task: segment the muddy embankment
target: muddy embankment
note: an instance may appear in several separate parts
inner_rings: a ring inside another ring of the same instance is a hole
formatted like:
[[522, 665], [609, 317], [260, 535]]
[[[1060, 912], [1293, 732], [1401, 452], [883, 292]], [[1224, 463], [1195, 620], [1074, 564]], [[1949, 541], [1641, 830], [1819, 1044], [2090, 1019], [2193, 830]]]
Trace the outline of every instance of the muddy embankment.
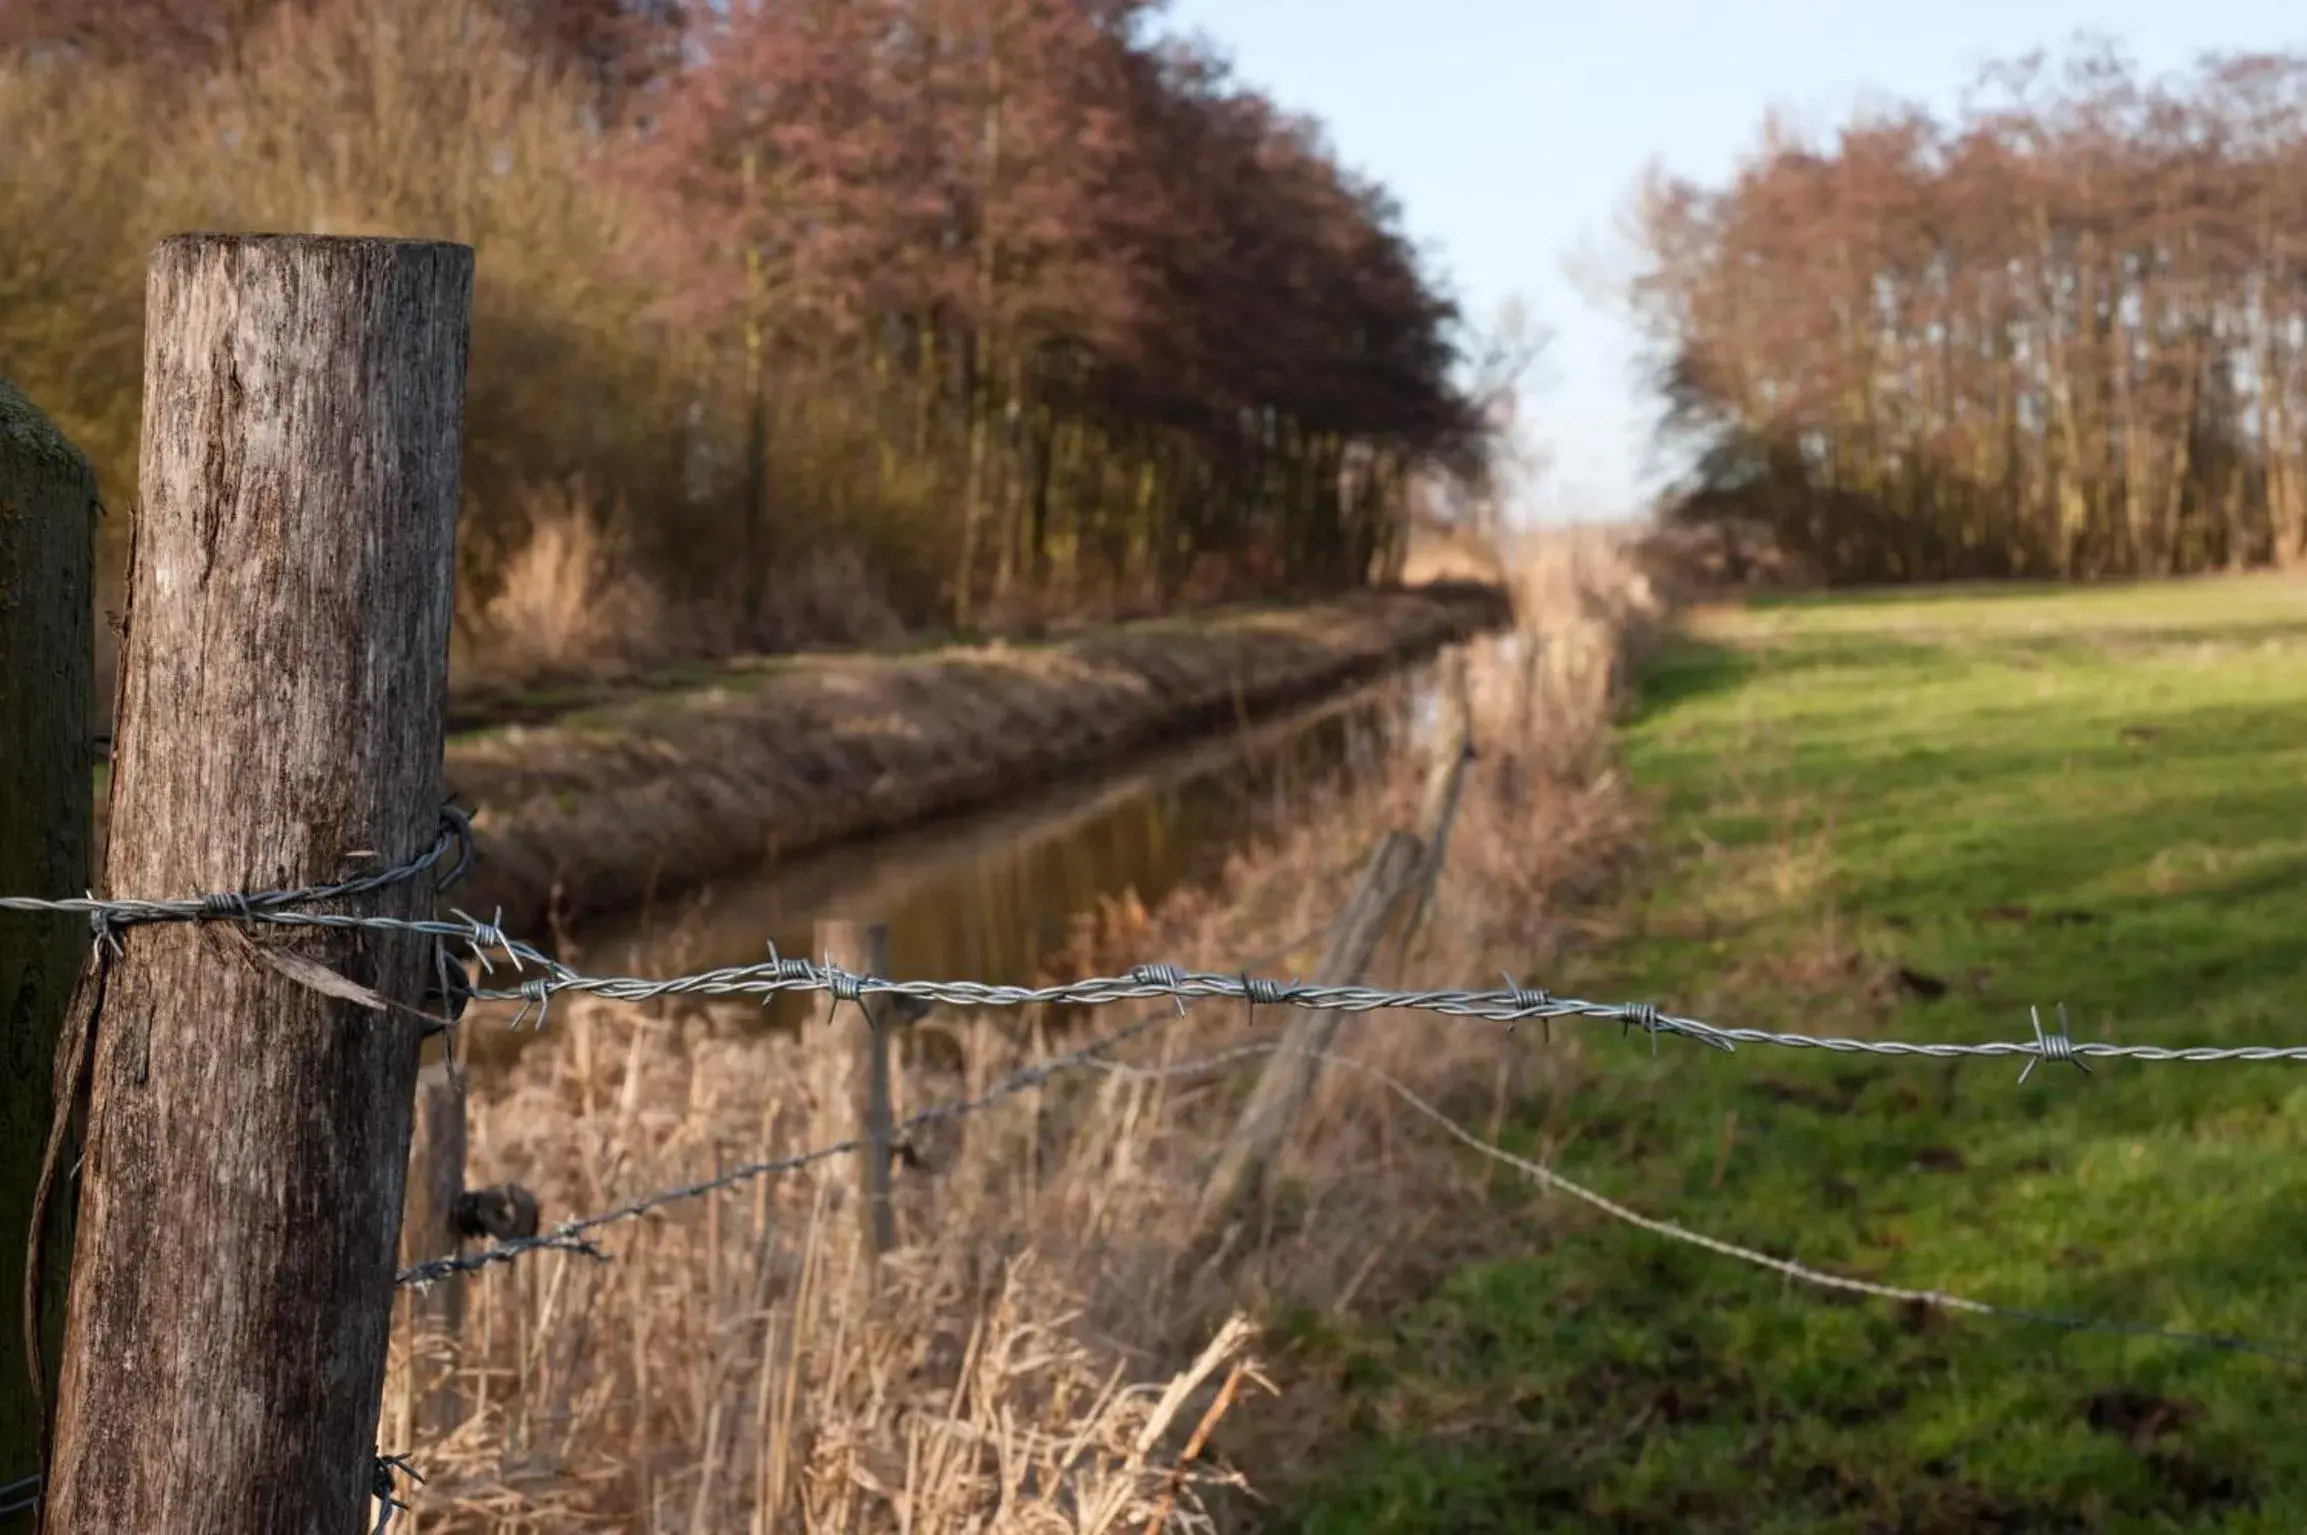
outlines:
[[974, 806], [1136, 749], [1306, 701], [1510, 620], [1509, 600], [1498, 588], [1456, 583], [1352, 595], [1290, 608], [1207, 613], [1140, 623], [1042, 645], [957, 648], [916, 654], [799, 657], [728, 673], [713, 683], [617, 703], [553, 721], [451, 737], [447, 755], [448, 789], [474, 816], [480, 859], [449, 902], [484, 917], [501, 907], [508, 929], [542, 937], [548, 910], [569, 917], [633, 907], [792, 854]]

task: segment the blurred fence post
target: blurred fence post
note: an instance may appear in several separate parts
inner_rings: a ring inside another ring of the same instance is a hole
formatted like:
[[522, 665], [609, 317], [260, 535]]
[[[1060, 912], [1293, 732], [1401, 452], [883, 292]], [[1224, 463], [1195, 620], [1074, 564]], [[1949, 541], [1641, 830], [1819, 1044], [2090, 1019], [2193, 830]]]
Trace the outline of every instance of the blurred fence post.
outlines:
[[[857, 1009], [865, 1015], [857, 1032], [857, 1057], [852, 1079], [856, 1116], [865, 1144], [860, 1154], [861, 1215], [872, 1252], [877, 1258], [897, 1245], [891, 1197], [894, 1123], [889, 1036], [892, 1013], [888, 998], [870, 997], [859, 1001]], [[887, 978], [890, 967], [889, 930], [885, 924], [826, 919], [816, 923], [815, 944], [820, 960], [848, 972]]]
[[[141, 478], [104, 884], [110, 894], [161, 897], [297, 887], [415, 858], [439, 838], [446, 669], [473, 254], [467, 246], [418, 241], [187, 234], [161, 241], [149, 264]], [[418, 1004], [431, 971], [429, 943], [415, 934], [160, 923], [127, 929], [93, 1008], [85, 1071], [89, 1120], [45, 1529], [56, 1535], [138, 1530], [350, 1531], [367, 1526], [419, 1046]], [[431, 914], [432, 883], [418, 879], [345, 901], [345, 910], [407, 919]], [[324, 966], [395, 1006], [381, 1012], [294, 978]]]
[[[1306, 1052], [1325, 1049], [1345, 1016], [1335, 1012], [1299, 1012], [1290, 1020], [1276, 1053], [1267, 1060], [1249, 1100], [1202, 1190], [1196, 1224], [1205, 1242], [1262, 1192], [1268, 1168], [1318, 1075], [1318, 1061]], [[1375, 847], [1360, 885], [1313, 977], [1319, 985], [1351, 985], [1362, 979], [1418, 866], [1421, 852], [1418, 838], [1403, 831], [1385, 833]]]
[[[28, 400], [0, 379], [0, 891], [51, 897], [73, 897], [88, 888], [92, 816], [91, 712], [95, 480], [86, 461]], [[46, 1210], [41, 1274], [27, 1276], [28, 1240], [52, 1115], [52, 1078], [58, 1033], [88, 950], [86, 927], [51, 917], [0, 913], [0, 1298], [0, 1489], [40, 1472], [44, 1397], [52, 1401], [68, 1274], [71, 1200], [67, 1189], [52, 1193]], [[28, 1324], [39, 1329], [45, 1386], [34, 1391], [26, 1346]]]
[[1462, 647], [1446, 654], [1439, 668], [1437, 697], [1439, 705], [1436, 734], [1430, 750], [1417, 823], [1422, 855], [1413, 877], [1410, 906], [1401, 925], [1398, 957], [1406, 960], [1417, 940], [1422, 938], [1443, 868], [1466, 774], [1475, 756], [1468, 657]]
[[[1362, 982], [1386, 933], [1403, 914], [1403, 943], [1423, 918], [1442, 865], [1466, 767], [1473, 751], [1464, 674], [1446, 666], [1441, 717], [1416, 833], [1388, 831], [1375, 846], [1359, 890], [1344, 915], [1315, 975], [1319, 985], [1344, 986]], [[1195, 1241], [1188, 1249], [1188, 1263], [1197, 1264], [1221, 1248], [1224, 1228], [1263, 1194], [1271, 1165], [1318, 1080], [1322, 1058], [1347, 1015], [1337, 1011], [1296, 1011], [1273, 1055], [1268, 1058], [1234, 1130], [1203, 1187], [1197, 1212]]]
[[[458, 1214], [466, 1170], [467, 1132], [463, 1083], [445, 1058], [420, 1070], [417, 1084], [399, 1244], [399, 1264], [408, 1266], [454, 1252], [465, 1232]], [[455, 1378], [463, 1323], [465, 1285], [454, 1282], [402, 1293], [398, 1302], [399, 1366], [385, 1415], [390, 1445], [399, 1450], [446, 1436], [459, 1422], [460, 1402]]]

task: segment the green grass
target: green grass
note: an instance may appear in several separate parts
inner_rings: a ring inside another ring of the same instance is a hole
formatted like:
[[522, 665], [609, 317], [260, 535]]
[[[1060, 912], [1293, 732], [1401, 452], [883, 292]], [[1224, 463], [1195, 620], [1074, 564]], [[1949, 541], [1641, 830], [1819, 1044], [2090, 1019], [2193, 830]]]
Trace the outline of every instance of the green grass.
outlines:
[[[2067, 1003], [2074, 1038], [2136, 1043], [2307, 1042], [2307, 585], [2255, 580], [2055, 593], [2023, 588], [1785, 601], [1702, 620], [1655, 662], [1625, 742], [1631, 774], [1655, 805], [1653, 864], [1617, 916], [1620, 936], [1549, 983], [1585, 996], [1644, 999], [1723, 1024], [1910, 1040], [2028, 1039], [2028, 1005]], [[1330, 1481], [1289, 1498], [1303, 1531], [1633, 1530], [1638, 1531], [2307, 1530], [2307, 1438], [2295, 1426], [2307, 1370], [2239, 1354], [1850, 1300], [1567, 1209], [1527, 1220], [1528, 1255], [1466, 1272], [1377, 1328], [1288, 1334], [1302, 1362], [1342, 1383], [1352, 1426]], [[1588, 1041], [1585, 1080], [1559, 1104], [1526, 1104], [1510, 1139], [1529, 1152], [1550, 1110], [1563, 1172], [1654, 1216], [1841, 1273], [2041, 1310], [2265, 1339], [2307, 1353], [2307, 1065], [2044, 1063], [2020, 1086], [2018, 1060], [1891, 1060], [1747, 1046], [1734, 1056], [1602, 1030]], [[1902, 964], [1948, 983], [1944, 997], [1869, 996], [1868, 980]]]

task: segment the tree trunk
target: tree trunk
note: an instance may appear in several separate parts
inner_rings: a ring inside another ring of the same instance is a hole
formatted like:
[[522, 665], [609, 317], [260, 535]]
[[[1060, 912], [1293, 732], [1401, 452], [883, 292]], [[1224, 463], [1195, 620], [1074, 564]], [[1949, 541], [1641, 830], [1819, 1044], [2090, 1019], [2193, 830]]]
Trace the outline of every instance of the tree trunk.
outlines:
[[[766, 602], [769, 549], [768, 435], [769, 423], [766, 393], [765, 278], [760, 248], [749, 241], [745, 251], [746, 295], [744, 335], [746, 406], [744, 465], [742, 612], [746, 630], [744, 643], [758, 646]], [[742, 178], [749, 211], [755, 203], [757, 181], [756, 153], [749, 147], [742, 156]]]

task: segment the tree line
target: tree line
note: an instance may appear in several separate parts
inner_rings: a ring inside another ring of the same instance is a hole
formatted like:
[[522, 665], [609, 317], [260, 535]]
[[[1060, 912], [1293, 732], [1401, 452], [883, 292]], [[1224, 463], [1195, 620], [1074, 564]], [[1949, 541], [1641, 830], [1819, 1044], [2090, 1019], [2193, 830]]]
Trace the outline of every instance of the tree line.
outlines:
[[480, 255], [469, 388], [465, 597], [483, 606], [542, 518], [580, 516], [614, 528], [620, 552], [669, 593], [738, 614], [739, 642], [776, 628], [810, 567], [865, 583], [908, 622], [975, 626], [1371, 580], [1399, 556], [1413, 482], [1440, 471], [1480, 477], [1488, 445], [1483, 412], [1458, 383], [1458, 312], [1407, 237], [1388, 194], [1341, 166], [1318, 127], [1241, 84], [1206, 44], [1168, 36], [1153, 0], [0, 0], [0, 367], [89, 450], [115, 505], [134, 484], [143, 255], [157, 232], [189, 227], [431, 235], [473, 242]]
[[1665, 444], [1690, 466], [1662, 509], [1670, 522], [1765, 530], [1785, 555], [1828, 582], [1884, 582], [2003, 576], [2118, 577], [2298, 563], [2307, 558], [2307, 56], [2212, 56], [2183, 76], [2147, 80], [2108, 43], [2085, 40], [2057, 58], [2038, 55], [1990, 67], [1957, 114], [1906, 104], [1867, 110], [1820, 144], [1770, 120], [1756, 149], [1722, 186], [1653, 175], [1635, 204], [1642, 263], [1631, 292], [1651, 344]]

